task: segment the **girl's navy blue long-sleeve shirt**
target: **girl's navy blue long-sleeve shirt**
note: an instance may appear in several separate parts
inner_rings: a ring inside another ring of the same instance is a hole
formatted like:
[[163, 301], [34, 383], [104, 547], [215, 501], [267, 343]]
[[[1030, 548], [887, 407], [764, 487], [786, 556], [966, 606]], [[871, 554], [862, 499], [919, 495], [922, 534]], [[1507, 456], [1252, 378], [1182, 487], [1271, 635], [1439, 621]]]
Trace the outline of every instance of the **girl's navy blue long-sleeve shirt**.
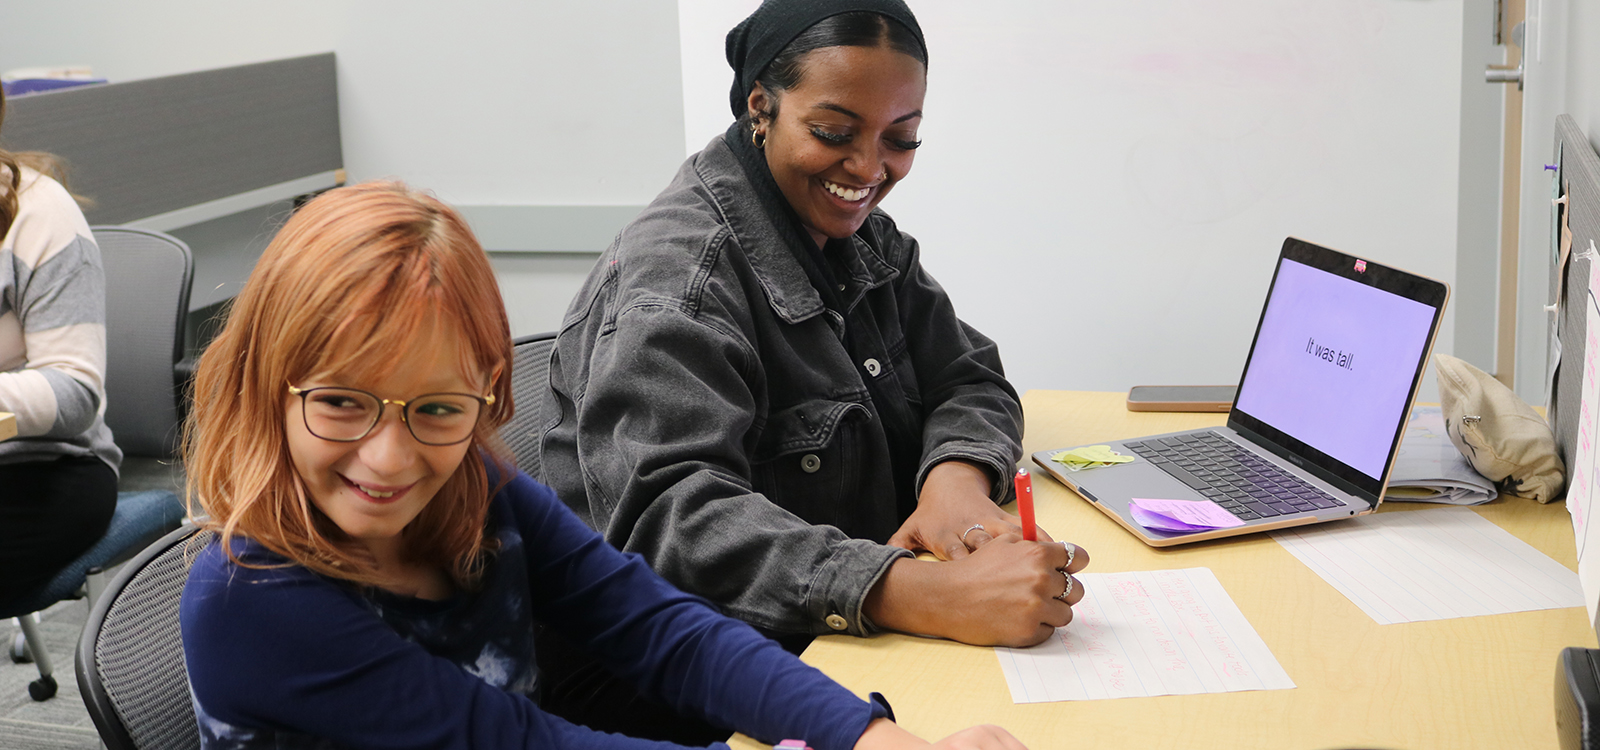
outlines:
[[717, 613], [705, 600], [682, 593], [654, 574], [638, 555], [618, 552], [572, 514], [549, 489], [520, 474], [491, 501], [486, 532], [498, 541], [479, 589], [440, 602], [410, 598], [331, 579], [292, 564], [246, 537], [233, 540], [236, 554], [244, 563], [283, 566], [265, 569], [234, 565], [216, 543], [199, 552], [182, 597], [180, 615], [188, 673], [204, 748], [639, 748], [671, 745], [591, 731], [539, 710], [532, 698], [538, 689], [531, 634], [537, 619], [601, 656], [613, 671], [681, 712], [734, 728], [768, 742], [800, 737], [819, 750], [849, 749], [884, 707], [858, 698], [747, 626]]

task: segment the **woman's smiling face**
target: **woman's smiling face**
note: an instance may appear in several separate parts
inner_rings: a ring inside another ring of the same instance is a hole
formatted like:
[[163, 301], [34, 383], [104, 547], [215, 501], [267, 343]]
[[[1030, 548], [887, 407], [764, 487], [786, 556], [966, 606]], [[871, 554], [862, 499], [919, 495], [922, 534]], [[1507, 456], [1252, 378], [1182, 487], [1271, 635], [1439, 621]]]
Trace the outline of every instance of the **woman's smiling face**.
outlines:
[[926, 88], [925, 67], [915, 58], [887, 47], [832, 46], [810, 51], [804, 58], [800, 83], [772, 97], [758, 84], [748, 98], [752, 115], [777, 109], [776, 118], [758, 118], [758, 131], [765, 134], [764, 152], [774, 180], [812, 238], [820, 246], [829, 238], [845, 238], [856, 232], [873, 209], [912, 166]]

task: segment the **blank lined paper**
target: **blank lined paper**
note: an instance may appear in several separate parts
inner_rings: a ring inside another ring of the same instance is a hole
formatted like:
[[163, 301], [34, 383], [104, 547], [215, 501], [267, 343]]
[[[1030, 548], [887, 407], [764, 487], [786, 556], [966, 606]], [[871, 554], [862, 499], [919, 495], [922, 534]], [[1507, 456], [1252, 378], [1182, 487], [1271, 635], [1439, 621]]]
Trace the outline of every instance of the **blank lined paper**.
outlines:
[[1293, 682], [1208, 568], [1175, 570], [1074, 576], [1085, 589], [1085, 596], [1074, 608], [1074, 620], [1041, 644], [1026, 649], [995, 648], [1015, 704], [1023, 703], [1294, 688]]
[[1342, 522], [1272, 532], [1278, 542], [1381, 625], [1578, 606], [1585, 604], [1577, 574], [1469, 509], [1454, 507], [1416, 511], [1373, 514]]

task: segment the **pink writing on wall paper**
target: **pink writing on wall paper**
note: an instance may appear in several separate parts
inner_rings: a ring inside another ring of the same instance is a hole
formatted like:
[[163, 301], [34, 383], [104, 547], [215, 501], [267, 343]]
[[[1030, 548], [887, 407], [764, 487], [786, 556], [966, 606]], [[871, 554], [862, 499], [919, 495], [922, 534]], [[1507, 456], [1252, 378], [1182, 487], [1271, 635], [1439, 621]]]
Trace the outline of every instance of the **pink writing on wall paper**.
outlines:
[[[1588, 512], [1594, 489], [1593, 467], [1595, 462], [1595, 402], [1600, 385], [1596, 382], [1600, 377], [1596, 361], [1600, 356], [1600, 332], [1590, 325], [1586, 332], [1584, 364], [1577, 439], [1576, 456], [1569, 469], [1569, 487], [1565, 503], [1571, 515], [1580, 562], [1586, 555]], [[1589, 318], [1594, 320], [1593, 310], [1594, 302], [1592, 298], [1584, 300], [1589, 307]]]

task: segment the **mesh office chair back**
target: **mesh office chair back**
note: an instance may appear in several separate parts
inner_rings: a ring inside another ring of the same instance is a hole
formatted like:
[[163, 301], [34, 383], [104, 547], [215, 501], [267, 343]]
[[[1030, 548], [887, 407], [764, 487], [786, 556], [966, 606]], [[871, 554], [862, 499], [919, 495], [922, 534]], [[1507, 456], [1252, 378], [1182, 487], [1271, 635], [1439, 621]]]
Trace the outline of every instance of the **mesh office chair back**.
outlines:
[[164, 458], [173, 454], [179, 437], [180, 412], [174, 395], [177, 387], [174, 366], [183, 355], [184, 325], [188, 309], [192, 269], [191, 251], [183, 242], [163, 233], [118, 226], [91, 227], [101, 252], [107, 282], [107, 358], [105, 419], [118, 446], [129, 456]]
[[179, 602], [194, 555], [210, 541], [213, 534], [187, 525], [153, 543], [122, 568], [92, 610], [77, 649], [76, 673], [86, 706], [108, 750], [186, 750], [199, 747], [198, 729], [189, 693], [178, 618]]
[[513, 419], [500, 429], [500, 435], [514, 455], [517, 467], [537, 481], [540, 477], [541, 465], [538, 442], [544, 427], [543, 405], [549, 390], [549, 367], [556, 336], [554, 332], [524, 336], [513, 342], [512, 392], [516, 409]]

